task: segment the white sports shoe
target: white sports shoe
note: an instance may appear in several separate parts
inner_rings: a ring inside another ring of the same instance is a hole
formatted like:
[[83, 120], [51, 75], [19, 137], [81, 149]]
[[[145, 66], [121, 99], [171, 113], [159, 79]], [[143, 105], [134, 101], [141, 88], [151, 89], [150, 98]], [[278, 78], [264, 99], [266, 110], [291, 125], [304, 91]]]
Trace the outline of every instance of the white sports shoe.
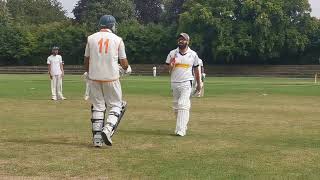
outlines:
[[176, 134], [178, 136], [182, 136], [180, 137], [186, 136], [184, 135], [186, 134], [181, 131], [177, 131]]
[[56, 97], [52, 97], [51, 100], [57, 100], [57, 98]]
[[59, 98], [62, 100], [66, 100], [68, 98], [63, 97]]
[[112, 146], [111, 133], [108, 129], [107, 127], [104, 127], [102, 132], [101, 135], [103, 140], [106, 145], [111, 146]]
[[89, 98], [89, 96], [85, 96], [84, 99], [84, 100], [88, 100]]

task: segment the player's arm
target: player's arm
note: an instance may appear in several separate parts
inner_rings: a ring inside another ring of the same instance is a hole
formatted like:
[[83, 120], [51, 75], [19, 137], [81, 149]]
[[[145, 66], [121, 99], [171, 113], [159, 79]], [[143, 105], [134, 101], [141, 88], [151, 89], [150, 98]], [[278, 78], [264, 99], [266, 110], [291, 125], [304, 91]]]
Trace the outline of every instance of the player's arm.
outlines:
[[128, 61], [125, 57], [125, 59], [121, 59], [119, 60], [120, 62], [120, 66], [125, 70], [127, 70], [129, 65]]
[[166, 63], [166, 67], [167, 67], [169, 73], [171, 73], [174, 68], [174, 63]]
[[90, 57], [86, 57], [85, 55], [84, 60], [84, 67], [86, 72], [89, 72], [89, 67]]
[[52, 79], [51, 70], [51, 63], [48, 56], [47, 61], [48, 69], [48, 73], [51, 80]]
[[175, 58], [172, 58], [170, 54], [172, 53], [169, 53], [166, 60], [166, 66], [168, 70], [169, 73], [171, 73], [175, 65]]
[[193, 70], [194, 68], [194, 73], [197, 84], [197, 88], [196, 86], [197, 91], [200, 91], [201, 89], [201, 80], [200, 71], [198, 67], [199, 66], [194, 66]]
[[62, 61], [62, 59], [60, 63], [60, 67], [62, 74], [63, 77], [64, 75], [64, 65]]
[[120, 65], [125, 72], [125, 74], [129, 74], [133, 71], [132, 70], [128, 62], [125, 51], [125, 46], [123, 40], [121, 39], [120, 43], [118, 48], [119, 60]]
[[86, 45], [84, 57], [84, 68], [86, 72], [89, 72], [89, 68], [90, 56], [90, 50], [88, 41], [90, 40], [88, 40]]
[[195, 54], [195, 57], [193, 67], [195, 78], [195, 79], [197, 83], [197, 85], [196, 89], [199, 93], [201, 89], [201, 74], [200, 76], [201, 72], [199, 71], [201, 71], [199, 67], [199, 58], [197, 54]]
[[48, 72], [50, 79], [52, 79], [51, 70], [51, 64], [48, 64]]

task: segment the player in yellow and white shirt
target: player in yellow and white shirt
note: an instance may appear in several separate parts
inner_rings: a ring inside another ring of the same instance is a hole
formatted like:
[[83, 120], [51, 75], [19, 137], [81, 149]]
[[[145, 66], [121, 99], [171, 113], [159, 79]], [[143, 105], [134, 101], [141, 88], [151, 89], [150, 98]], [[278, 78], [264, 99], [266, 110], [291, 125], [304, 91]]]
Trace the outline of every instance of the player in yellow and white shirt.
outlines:
[[179, 136], [184, 136], [186, 135], [188, 120], [189, 122], [189, 112], [191, 105], [190, 99], [192, 88], [192, 82], [194, 78], [193, 74], [195, 74], [197, 85], [196, 90], [200, 92], [201, 86], [199, 72], [198, 68], [194, 68], [199, 66], [198, 62], [199, 59], [197, 53], [190, 49], [188, 45], [190, 40], [189, 35], [185, 33], [181, 33], [178, 37], [178, 48], [171, 51], [167, 56], [166, 63], [168, 66], [169, 73], [171, 74], [171, 88], [173, 92], [173, 107], [176, 117], [176, 123], [175, 134]]
[[[85, 66], [88, 73], [88, 79], [90, 91], [89, 94], [89, 99], [92, 104], [92, 120], [93, 144], [97, 147], [102, 147], [103, 142], [107, 145], [112, 145], [111, 137], [115, 131], [125, 111], [126, 104], [122, 99], [122, 92], [119, 77], [120, 77], [119, 70], [119, 61], [121, 66], [126, 74], [131, 73], [131, 69], [128, 63], [125, 51], [125, 47], [122, 39], [114, 33], [115, 29], [116, 21], [114, 17], [110, 15], [105, 15], [100, 18], [99, 24], [100, 26], [100, 31], [93, 34], [88, 37], [85, 53]], [[107, 105], [109, 110], [106, 124], [104, 123], [106, 107]]]

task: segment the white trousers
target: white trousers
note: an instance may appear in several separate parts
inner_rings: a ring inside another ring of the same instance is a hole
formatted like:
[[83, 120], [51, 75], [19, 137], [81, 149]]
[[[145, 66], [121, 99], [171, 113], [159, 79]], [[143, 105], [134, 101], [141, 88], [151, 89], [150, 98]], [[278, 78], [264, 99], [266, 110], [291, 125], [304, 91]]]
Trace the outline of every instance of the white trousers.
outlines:
[[60, 75], [54, 75], [53, 77], [52, 75], [51, 84], [51, 88], [52, 98], [63, 98], [62, 89], [62, 76]]
[[189, 111], [191, 106], [190, 97], [192, 89], [192, 86], [190, 81], [184, 81], [186, 82], [178, 83], [171, 83], [171, 87], [173, 92], [173, 108], [175, 112], [176, 116], [176, 126], [175, 133], [179, 133], [181, 135], [186, 135], [187, 125], [189, 121]]
[[[100, 82], [89, 80], [88, 79], [89, 85], [89, 99], [93, 106], [93, 112], [96, 111], [101, 112], [105, 111], [108, 107], [109, 112], [114, 112], [120, 114], [120, 113], [122, 106], [122, 93], [120, 81], [118, 80], [111, 82]], [[109, 115], [106, 121], [114, 125], [116, 124], [118, 119], [117, 117], [113, 115]], [[105, 119], [104, 115], [100, 115], [103, 117], [96, 117], [99, 119]]]

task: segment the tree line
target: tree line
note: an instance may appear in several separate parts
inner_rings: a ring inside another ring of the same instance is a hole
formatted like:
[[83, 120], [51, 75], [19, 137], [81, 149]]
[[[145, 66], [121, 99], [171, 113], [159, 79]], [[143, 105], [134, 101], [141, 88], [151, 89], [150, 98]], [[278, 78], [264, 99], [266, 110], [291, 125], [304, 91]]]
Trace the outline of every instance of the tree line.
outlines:
[[98, 22], [100, 17], [105, 14], [112, 14], [117, 20], [117, 34], [123, 38], [130, 63], [136, 64], [140, 63], [157, 64], [163, 63], [169, 51], [176, 47], [176, 35], [180, 32], [187, 32], [191, 37], [191, 46], [207, 64], [319, 64], [320, 48], [320, 20], [310, 16], [311, 9], [308, 0], [151, 0], [79, 0], [73, 10], [75, 19], [68, 18], [59, 1], [55, 0], [0, 0], [0, 65], [38, 65], [45, 64], [47, 57], [50, 53], [52, 46], [59, 46], [64, 60], [65, 64], [82, 64], [85, 45], [87, 36], [98, 30]]

